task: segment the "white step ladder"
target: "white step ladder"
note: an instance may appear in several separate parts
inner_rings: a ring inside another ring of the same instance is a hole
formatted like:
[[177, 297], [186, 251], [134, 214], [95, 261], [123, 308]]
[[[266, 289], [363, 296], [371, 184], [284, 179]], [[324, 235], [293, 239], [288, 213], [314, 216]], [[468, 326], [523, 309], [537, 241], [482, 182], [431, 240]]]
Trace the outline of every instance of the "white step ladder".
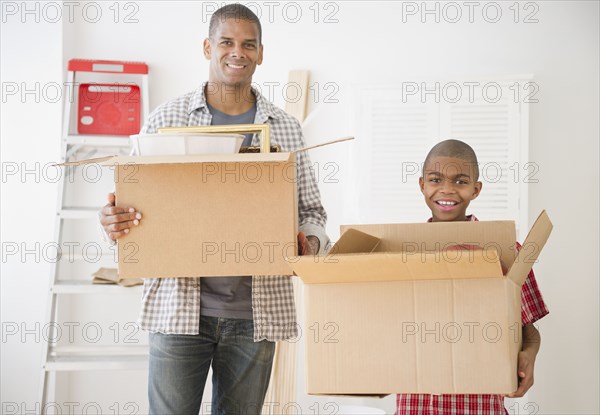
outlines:
[[[46, 320], [48, 331], [42, 361], [39, 401], [41, 414], [53, 409], [57, 388], [57, 373], [63, 371], [110, 370], [128, 370], [147, 369], [147, 346], [139, 345], [62, 345], [57, 341], [61, 328], [60, 306], [66, 296], [86, 296], [105, 293], [111, 301], [110, 307], [114, 307], [113, 298], [128, 294], [132, 301], [139, 303], [141, 287], [126, 288], [118, 285], [93, 285], [91, 275], [61, 277], [67, 270], [61, 270], [61, 262], [57, 256], [50, 279]], [[117, 88], [135, 84], [139, 89], [141, 101], [137, 103], [139, 107], [138, 121], [140, 129], [149, 114], [148, 81], [148, 67], [145, 63], [134, 62], [86, 60], [73, 59], [68, 62], [67, 90], [64, 95], [63, 130], [61, 144], [61, 163], [91, 157], [97, 153], [129, 153], [130, 143], [127, 135], [88, 134], [84, 135], [77, 133], [82, 121], [82, 111], [90, 108], [78, 108], [79, 102], [78, 90], [83, 83], [111, 85]], [[65, 226], [68, 222], [86, 220], [96, 226], [100, 206], [67, 206], [67, 194], [69, 187], [74, 185], [76, 170], [71, 167], [65, 167], [59, 184], [55, 231], [55, 241], [58, 247], [63, 247]], [[68, 264], [62, 264], [67, 268], [71, 265], [73, 274], [74, 264], [82, 255], [69, 252]], [[92, 202], [103, 202], [107, 194], [91, 194]], [[114, 257], [114, 253], [103, 247], [101, 254], [102, 258]]]

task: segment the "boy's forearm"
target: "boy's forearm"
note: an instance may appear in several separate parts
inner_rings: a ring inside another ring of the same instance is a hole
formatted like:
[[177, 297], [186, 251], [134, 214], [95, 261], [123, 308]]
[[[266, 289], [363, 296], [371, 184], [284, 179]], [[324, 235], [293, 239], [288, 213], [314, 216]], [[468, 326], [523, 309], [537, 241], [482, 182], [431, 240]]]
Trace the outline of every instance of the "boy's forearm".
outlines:
[[522, 351], [525, 352], [535, 359], [536, 356], [540, 348], [541, 342], [541, 336], [539, 332], [536, 327], [532, 324], [526, 324], [522, 329], [523, 340], [522, 347]]

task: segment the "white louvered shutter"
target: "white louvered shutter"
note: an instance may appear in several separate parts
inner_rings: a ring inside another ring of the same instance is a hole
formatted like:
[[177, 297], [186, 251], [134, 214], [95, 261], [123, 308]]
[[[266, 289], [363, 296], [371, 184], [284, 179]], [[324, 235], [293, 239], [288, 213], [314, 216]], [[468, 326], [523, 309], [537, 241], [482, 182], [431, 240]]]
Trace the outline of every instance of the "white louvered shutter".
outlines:
[[437, 106], [419, 102], [419, 99], [408, 99], [403, 101], [400, 88], [374, 88], [361, 90], [361, 108], [357, 124], [358, 129], [357, 138], [357, 160], [361, 171], [359, 220], [364, 223], [409, 222], [422, 221], [427, 212], [418, 185], [418, 178], [423, 160], [432, 138], [438, 136], [439, 127]]
[[[442, 93], [438, 103], [432, 95], [423, 98], [420, 94], [402, 98], [401, 86], [376, 86], [360, 88], [357, 95], [359, 104], [355, 119], [356, 125], [358, 150], [354, 158], [361, 171], [358, 189], [358, 219], [364, 223], [421, 222], [430, 215], [418, 187], [418, 179], [424, 158], [431, 147], [439, 141], [450, 138], [460, 139], [471, 145], [478, 155], [483, 189], [480, 197], [471, 203], [468, 213], [475, 213], [481, 220], [517, 220], [523, 229], [527, 227], [526, 197], [527, 193], [526, 184], [522, 182], [527, 153], [527, 113], [522, 117], [523, 104], [516, 101], [510, 87], [516, 80], [499, 82], [487, 81], [478, 84], [483, 85], [493, 82], [501, 87], [492, 92], [502, 91], [500, 96], [488, 93], [485, 97], [481, 88], [475, 87], [456, 102], [447, 102]], [[420, 87], [434, 90], [434, 82]]]

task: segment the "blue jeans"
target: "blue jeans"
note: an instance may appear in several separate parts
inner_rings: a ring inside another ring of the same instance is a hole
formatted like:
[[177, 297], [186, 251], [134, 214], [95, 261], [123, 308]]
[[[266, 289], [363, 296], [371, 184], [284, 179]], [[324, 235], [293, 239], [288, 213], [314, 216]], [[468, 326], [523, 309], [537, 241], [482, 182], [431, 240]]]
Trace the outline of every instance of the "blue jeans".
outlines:
[[151, 333], [149, 339], [150, 348], [148, 388], [150, 415], [172, 415], [198, 414], [209, 368], [212, 362], [213, 376], [211, 415], [245, 415], [260, 414], [269, 382], [275, 347], [275, 343], [264, 340], [259, 342], [253, 342], [253, 320], [219, 318], [200, 316], [200, 335], [167, 335], [159, 333]]

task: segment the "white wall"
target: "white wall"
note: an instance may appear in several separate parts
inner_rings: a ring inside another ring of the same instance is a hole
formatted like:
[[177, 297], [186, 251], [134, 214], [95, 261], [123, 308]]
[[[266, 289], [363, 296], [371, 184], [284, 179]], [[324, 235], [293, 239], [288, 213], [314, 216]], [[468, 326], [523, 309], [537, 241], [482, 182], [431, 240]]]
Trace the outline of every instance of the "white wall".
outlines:
[[[530, 185], [529, 216], [532, 221], [541, 209], [547, 208], [556, 228], [536, 269], [538, 281], [552, 314], [541, 321], [542, 347], [536, 366], [536, 384], [527, 398], [544, 414], [575, 413], [599, 413], [598, 258], [599, 244], [598, 237], [599, 39], [598, 2], [536, 2], [538, 23], [521, 22], [532, 10], [521, 4], [518, 24], [508, 3], [502, 3], [503, 16], [498, 23], [487, 23], [482, 16], [483, 1], [469, 24], [466, 7], [460, 23], [436, 22], [431, 14], [423, 24], [420, 15], [410, 16], [402, 23], [402, 3], [385, 2], [344, 2], [319, 5], [320, 15], [316, 24], [311, 3], [301, 3], [302, 16], [297, 23], [291, 23], [295, 10], [289, 7], [283, 15], [284, 3], [276, 5], [271, 23], [267, 6], [261, 6], [266, 60], [258, 70], [254, 80], [263, 86], [269, 81], [285, 82], [289, 69], [310, 69], [313, 82], [321, 84], [320, 105], [310, 104], [315, 117], [307, 132], [308, 142], [319, 141], [352, 132], [347, 113], [352, 107], [352, 86], [364, 82], [418, 82], [429, 79], [478, 79], [484, 76], [532, 74], [539, 87], [538, 102], [530, 106], [530, 160], [539, 165], [539, 183]], [[136, 2], [138, 23], [122, 23], [126, 14], [136, 9], [121, 5], [119, 23], [114, 23], [114, 13], [105, 2], [101, 20], [90, 24], [76, 8], [74, 24], [64, 19], [58, 24], [20, 23], [21, 17], [10, 17], [2, 27], [2, 83], [61, 81], [63, 66], [70, 57], [143, 60], [151, 67], [151, 107], [200, 85], [208, 71], [201, 51], [201, 44], [208, 26], [201, 2]], [[2, 107], [2, 162], [42, 162], [58, 159], [60, 124], [60, 105], [5, 97]], [[2, 241], [50, 241], [53, 233], [54, 184], [21, 182], [3, 176], [2, 209]], [[42, 322], [46, 297], [44, 288], [50, 269], [48, 263], [23, 263], [14, 258], [2, 264], [2, 322]], [[2, 402], [35, 402], [41, 349], [30, 337], [24, 344], [12, 337], [2, 344]], [[320, 183], [330, 217], [329, 232], [337, 237], [337, 225], [353, 215], [336, 193], [346, 186], [348, 147], [316, 150], [310, 156], [321, 164], [332, 159], [340, 164], [340, 185]], [[323, 104], [323, 85], [329, 81], [338, 84], [337, 104]], [[282, 86], [275, 88], [274, 102], [283, 106]], [[323, 23], [324, 17], [335, 9], [338, 23]], [[213, 10], [220, 2], [204, 3], [204, 10]], [[372, 404], [393, 408], [391, 399]], [[529, 412], [521, 405], [518, 413]]]
[[[36, 22], [33, 17], [24, 23], [19, 18], [1, 23], [1, 67], [2, 87], [1, 122], [2, 193], [1, 202], [2, 212], [1, 223], [2, 255], [1, 288], [2, 350], [1, 356], [2, 374], [2, 413], [11, 410], [4, 407], [5, 402], [17, 403], [20, 409], [32, 410], [37, 396], [37, 386], [41, 371], [42, 346], [40, 329], [35, 328], [36, 321], [43, 325], [49, 275], [52, 264], [44, 259], [42, 248], [53, 241], [57, 185], [43, 179], [52, 173], [48, 169], [44, 175], [44, 166], [59, 159], [60, 150], [61, 106], [60, 98], [53, 104], [56, 91], [46, 85], [62, 84], [62, 27], [60, 23]], [[18, 251], [14, 256], [7, 253], [15, 246]], [[32, 252], [22, 258], [24, 248]], [[34, 92], [21, 96], [24, 89]], [[19, 91], [12, 96], [13, 86]], [[2, 3], [2, 18], [6, 17]], [[26, 169], [30, 173], [23, 176]]]

